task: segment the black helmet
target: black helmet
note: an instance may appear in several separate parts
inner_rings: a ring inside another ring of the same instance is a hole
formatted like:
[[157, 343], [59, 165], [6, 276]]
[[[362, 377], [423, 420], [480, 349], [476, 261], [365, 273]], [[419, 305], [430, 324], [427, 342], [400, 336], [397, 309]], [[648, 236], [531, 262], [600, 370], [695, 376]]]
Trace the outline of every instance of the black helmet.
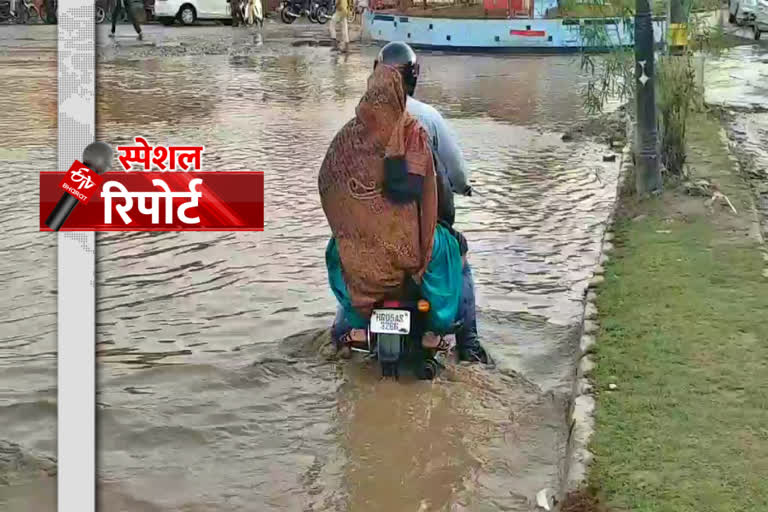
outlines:
[[379, 53], [374, 63], [374, 70], [378, 62], [398, 68], [403, 78], [406, 94], [413, 96], [417, 82], [419, 73], [419, 67], [416, 54], [412, 48], [407, 44], [402, 42], [390, 42], [383, 47]]

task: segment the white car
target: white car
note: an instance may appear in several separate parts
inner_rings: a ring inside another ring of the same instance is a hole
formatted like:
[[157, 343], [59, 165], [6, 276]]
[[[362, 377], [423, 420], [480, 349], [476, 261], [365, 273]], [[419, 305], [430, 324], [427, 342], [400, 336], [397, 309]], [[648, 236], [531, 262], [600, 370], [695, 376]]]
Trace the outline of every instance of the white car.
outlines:
[[198, 20], [232, 20], [231, 16], [230, 3], [225, 0], [155, 0], [155, 16], [158, 21], [165, 25], [172, 25], [176, 19], [186, 26], [194, 23]]
[[729, 0], [729, 22], [739, 25], [750, 25], [754, 19], [758, 4], [758, 0]]
[[768, 0], [758, 0], [758, 4], [755, 13], [755, 18], [752, 25], [755, 40], [760, 40], [762, 31], [768, 31]]

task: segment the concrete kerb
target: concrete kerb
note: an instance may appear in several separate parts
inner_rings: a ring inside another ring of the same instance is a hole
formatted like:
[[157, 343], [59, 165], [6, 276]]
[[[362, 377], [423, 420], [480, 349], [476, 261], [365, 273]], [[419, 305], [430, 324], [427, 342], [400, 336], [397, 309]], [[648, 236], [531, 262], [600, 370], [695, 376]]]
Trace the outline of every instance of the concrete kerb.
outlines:
[[[631, 143], [624, 147], [620, 166], [615, 203], [606, 225], [606, 229], [601, 240], [601, 254], [599, 263], [594, 270], [585, 294], [584, 311], [578, 353], [578, 357], [572, 390], [571, 406], [568, 412], [569, 434], [563, 471], [564, 477], [559, 490], [558, 502], [562, 502], [567, 494], [583, 488], [587, 482], [589, 467], [593, 459], [589, 446], [595, 428], [594, 417], [596, 405], [594, 385], [590, 377], [596, 365], [592, 355], [596, 345], [596, 336], [599, 326], [595, 287], [604, 281], [604, 271], [603, 264], [609, 260], [609, 254], [613, 249], [613, 237], [612, 228], [616, 209], [625, 179], [632, 174], [632, 152]], [[628, 130], [628, 141], [632, 141], [631, 130]]]

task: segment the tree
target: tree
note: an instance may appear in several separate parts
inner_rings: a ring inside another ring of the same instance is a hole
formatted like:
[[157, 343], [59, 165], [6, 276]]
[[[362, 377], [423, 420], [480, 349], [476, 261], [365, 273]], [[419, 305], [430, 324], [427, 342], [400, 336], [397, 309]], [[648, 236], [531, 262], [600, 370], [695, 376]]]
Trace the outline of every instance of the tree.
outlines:
[[[670, 0], [670, 4], [655, 3], [652, 10], [648, 0], [634, 0], [634, 5], [629, 5], [629, 0], [610, 0], [608, 4], [597, 0], [587, 0], [589, 8], [586, 12], [594, 17], [618, 17], [625, 30], [609, 33], [608, 24], [581, 24], [582, 47], [581, 68], [590, 77], [583, 92], [585, 106], [590, 113], [600, 113], [609, 99], [616, 98], [628, 104], [635, 123], [634, 155], [636, 164], [635, 189], [639, 195], [661, 191], [662, 184], [662, 168], [668, 177], [682, 176], [685, 162], [685, 140], [687, 121], [690, 113], [703, 105], [703, 91], [697, 80], [693, 54], [715, 52], [722, 48], [722, 27], [713, 28], [692, 13], [694, 6], [705, 12], [708, 8], [719, 8], [719, 0], [698, 0], [698, 5], [680, 0]], [[672, 32], [674, 47], [678, 47], [677, 56], [663, 55], [655, 62], [652, 16], [661, 14], [668, 9], [679, 29]], [[588, 50], [597, 47], [608, 47], [608, 52], [598, 57]], [[633, 34], [630, 39], [622, 34]]]

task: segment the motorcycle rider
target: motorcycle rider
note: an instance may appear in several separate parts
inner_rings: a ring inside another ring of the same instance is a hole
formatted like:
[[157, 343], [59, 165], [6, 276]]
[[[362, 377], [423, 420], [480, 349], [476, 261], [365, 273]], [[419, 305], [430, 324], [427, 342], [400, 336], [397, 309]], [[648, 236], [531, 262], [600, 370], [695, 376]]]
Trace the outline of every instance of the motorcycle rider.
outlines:
[[[453, 229], [455, 210], [453, 202], [453, 193], [471, 197], [472, 189], [468, 182], [466, 164], [454, 134], [441, 114], [431, 106], [417, 100], [413, 96], [418, 79], [419, 67], [417, 56], [410, 46], [402, 42], [391, 42], [382, 48], [374, 63], [374, 70], [378, 64], [385, 64], [397, 68], [403, 78], [407, 96], [406, 110], [421, 123], [427, 132], [435, 163], [435, 171], [442, 179], [438, 180], [439, 192], [439, 220], [462, 240], [462, 253], [466, 253], [466, 240]], [[465, 326], [457, 337], [457, 347], [460, 359], [467, 361], [489, 363], [489, 357], [478, 341], [476, 315], [474, 283], [470, 265], [466, 260], [463, 269], [463, 287], [459, 315]], [[337, 315], [333, 334], [335, 338], [344, 331], [343, 316], [340, 310]]]
[[[406, 109], [413, 116], [419, 120], [428, 133], [435, 161], [436, 172], [444, 177], [442, 194], [446, 197], [441, 202], [440, 220], [452, 227], [455, 219], [455, 212], [452, 193], [471, 197], [472, 189], [468, 182], [468, 174], [465, 161], [454, 134], [441, 114], [433, 107], [417, 100], [413, 97], [417, 83], [420, 69], [416, 53], [408, 44], [401, 42], [391, 42], [382, 48], [374, 63], [374, 69], [379, 63], [397, 67], [400, 71], [405, 84], [407, 96]], [[488, 357], [477, 338], [477, 330], [474, 283], [470, 265], [467, 261], [464, 266], [464, 275], [463, 294], [460, 312], [464, 325], [462, 333], [458, 336], [457, 343], [460, 357], [465, 360], [488, 362]]]
[[407, 95], [400, 71], [392, 66], [379, 65], [368, 78], [366, 91], [355, 109], [355, 116], [339, 130], [329, 146], [318, 175], [318, 186], [322, 207], [332, 233], [325, 252], [329, 283], [340, 306], [340, 321], [336, 322], [334, 340], [339, 351], [348, 350], [368, 324], [368, 318], [378, 303], [417, 288], [419, 295], [431, 303], [425, 318], [423, 343], [436, 342], [434, 338], [451, 330], [459, 317], [463, 278], [463, 255], [461, 240], [449, 227], [439, 222], [439, 203], [438, 180], [427, 132], [419, 122], [406, 111]]

